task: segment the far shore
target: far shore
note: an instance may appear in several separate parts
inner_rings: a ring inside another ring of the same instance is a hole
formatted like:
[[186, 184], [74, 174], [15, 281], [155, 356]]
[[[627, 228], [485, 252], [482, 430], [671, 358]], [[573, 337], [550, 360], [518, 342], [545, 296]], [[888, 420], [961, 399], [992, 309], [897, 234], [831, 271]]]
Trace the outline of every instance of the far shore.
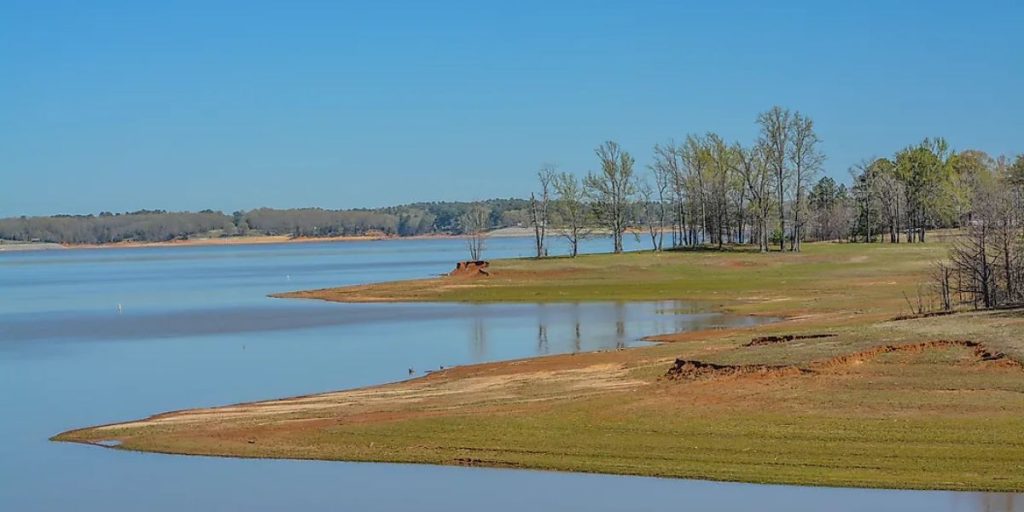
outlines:
[[[56, 250], [69, 249], [79, 250], [84, 249], [107, 249], [165, 247], [226, 246], [243, 245], [258, 245], [304, 243], [347, 242], [398, 240], [447, 239], [461, 239], [463, 235], [437, 233], [408, 236], [379, 234], [327, 237], [295, 237], [287, 235], [266, 235], [184, 239], [157, 242], [131, 241], [97, 244], [63, 244], [48, 242], [28, 242], [0, 241], [0, 252], [12, 251]], [[508, 238], [534, 236], [531, 228], [503, 228], [488, 232], [486, 236], [490, 238]]]
[[205, 246], [246, 245], [257, 245], [303, 243], [335, 242], [373, 241], [404, 237], [381, 235], [340, 236], [336, 237], [295, 237], [284, 235], [260, 235], [255, 236], [218, 237], [214, 238], [196, 238], [156, 242], [122, 242], [102, 244], [61, 244], [63, 248], [70, 249], [142, 248], [147, 247], [182, 247]]

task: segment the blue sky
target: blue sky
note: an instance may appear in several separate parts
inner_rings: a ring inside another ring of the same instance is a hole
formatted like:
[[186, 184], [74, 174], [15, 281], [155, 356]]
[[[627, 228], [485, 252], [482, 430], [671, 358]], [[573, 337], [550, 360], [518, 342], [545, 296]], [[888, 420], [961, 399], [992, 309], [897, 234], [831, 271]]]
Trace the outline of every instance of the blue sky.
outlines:
[[79, 2], [0, 0], [0, 216], [123, 211], [143, 208], [232, 210], [259, 207], [365, 207], [424, 200], [465, 200], [528, 195], [539, 165], [549, 161], [578, 174], [595, 167], [592, 149], [604, 140], [616, 139], [645, 166], [653, 145], [694, 132], [716, 131], [729, 140], [753, 141], [756, 114], [776, 104], [800, 110], [815, 120], [827, 154], [827, 174], [846, 180], [848, 167], [864, 158], [886, 154], [928, 136], [945, 136], [956, 149], [976, 148], [995, 154], [1024, 153], [1024, 2], [1014, 1], [969, 2], [598, 2]]

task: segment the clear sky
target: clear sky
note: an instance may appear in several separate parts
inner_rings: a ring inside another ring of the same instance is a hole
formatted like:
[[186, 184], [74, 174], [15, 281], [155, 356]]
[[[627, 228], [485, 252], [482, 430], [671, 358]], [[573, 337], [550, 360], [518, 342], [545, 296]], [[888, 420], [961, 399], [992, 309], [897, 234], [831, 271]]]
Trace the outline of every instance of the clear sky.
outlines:
[[596, 167], [592, 149], [606, 139], [618, 140], [645, 167], [654, 144], [695, 132], [716, 131], [729, 140], [753, 141], [756, 114], [777, 104], [802, 111], [815, 120], [828, 157], [827, 174], [846, 180], [848, 167], [864, 158], [890, 153], [927, 136], [945, 136], [955, 148], [1014, 154], [1024, 151], [1024, 1], [695, 2], [529, 1], [503, 2], [215, 2], [64, 2], [0, 0], [0, 216], [122, 211], [146, 208], [231, 210], [259, 207], [365, 207], [424, 200], [465, 200], [527, 195], [542, 162], [580, 173]]

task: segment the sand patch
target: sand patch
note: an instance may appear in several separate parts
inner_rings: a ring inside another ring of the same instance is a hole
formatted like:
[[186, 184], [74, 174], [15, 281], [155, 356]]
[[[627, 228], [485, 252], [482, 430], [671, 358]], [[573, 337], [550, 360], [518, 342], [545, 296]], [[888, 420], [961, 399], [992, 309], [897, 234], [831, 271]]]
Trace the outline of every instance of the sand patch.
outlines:
[[261, 423], [292, 421], [303, 419], [338, 417], [369, 411], [459, 406], [464, 407], [499, 400], [506, 403], [546, 400], [570, 394], [581, 396], [648, 385], [645, 381], [628, 378], [626, 366], [620, 364], [597, 364], [575, 369], [515, 373], [447, 379], [418, 379], [406, 383], [285, 399], [166, 413], [138, 421], [97, 427], [98, 430], [106, 430], [200, 423], [218, 423], [239, 420], [257, 421]]

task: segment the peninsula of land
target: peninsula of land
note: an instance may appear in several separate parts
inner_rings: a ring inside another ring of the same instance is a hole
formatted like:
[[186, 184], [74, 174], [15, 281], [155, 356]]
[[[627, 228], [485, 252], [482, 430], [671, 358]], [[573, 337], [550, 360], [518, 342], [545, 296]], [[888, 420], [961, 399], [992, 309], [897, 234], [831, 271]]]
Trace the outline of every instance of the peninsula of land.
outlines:
[[54, 440], [113, 445], [120, 449], [216, 456], [403, 462], [539, 469], [790, 484], [899, 488], [1024, 491], [1024, 309], [968, 311], [936, 316], [913, 315], [913, 300], [933, 265], [948, 249], [944, 243], [902, 245], [814, 243], [798, 254], [762, 253], [749, 250], [653, 252], [491, 262], [487, 276], [457, 276], [280, 294], [284, 297], [348, 302], [420, 301], [523, 302], [686, 300], [738, 314], [774, 316], [784, 320], [762, 326], [659, 335], [655, 346], [459, 367], [388, 385], [270, 401], [167, 413], [132, 422], [73, 430], [56, 436]]

